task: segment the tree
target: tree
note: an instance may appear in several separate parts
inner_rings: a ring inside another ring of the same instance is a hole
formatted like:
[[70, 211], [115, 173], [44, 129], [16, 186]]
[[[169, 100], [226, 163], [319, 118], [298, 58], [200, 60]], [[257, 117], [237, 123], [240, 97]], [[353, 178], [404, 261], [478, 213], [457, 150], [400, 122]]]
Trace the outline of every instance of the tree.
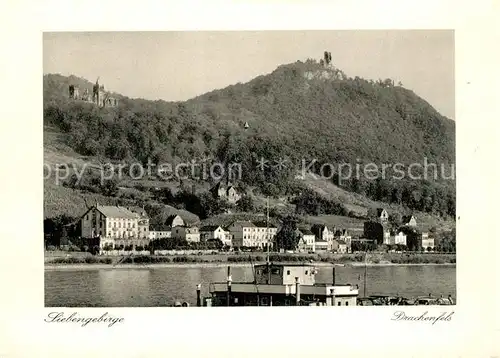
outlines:
[[376, 220], [377, 218], [377, 209], [372, 207], [373, 208], [369, 208], [367, 212], [367, 218], [371, 220]]
[[116, 196], [116, 195], [118, 192], [118, 186], [116, 180], [112, 179], [110, 179], [105, 181], [101, 187], [102, 194], [106, 195], [107, 196]]
[[245, 195], [238, 201], [237, 206], [239, 209], [240, 210], [246, 212], [253, 212], [255, 209], [255, 205], [252, 197], [248, 195]]
[[165, 188], [160, 189], [157, 195], [158, 198], [165, 204], [170, 204], [174, 202], [174, 196], [172, 193], [171, 189], [167, 187], [163, 187]]
[[202, 219], [218, 215], [226, 212], [229, 207], [229, 203], [224, 199], [215, 198], [209, 193], [203, 193], [199, 198], [200, 211], [191, 211], [198, 215]]
[[400, 213], [398, 212], [394, 213], [389, 216], [389, 221], [392, 225], [392, 226], [396, 228], [400, 226], [401, 226], [402, 222], [402, 217]]
[[276, 236], [276, 244], [278, 249], [291, 250], [296, 250], [300, 237], [297, 231], [297, 224], [298, 220], [292, 216], [287, 216], [283, 221], [282, 227]]
[[52, 245], [57, 247], [66, 242], [68, 238], [77, 235], [74, 229], [68, 225], [75, 222], [76, 218], [63, 214], [53, 218], [48, 218], [44, 220], [44, 234], [46, 247], [48, 245]]

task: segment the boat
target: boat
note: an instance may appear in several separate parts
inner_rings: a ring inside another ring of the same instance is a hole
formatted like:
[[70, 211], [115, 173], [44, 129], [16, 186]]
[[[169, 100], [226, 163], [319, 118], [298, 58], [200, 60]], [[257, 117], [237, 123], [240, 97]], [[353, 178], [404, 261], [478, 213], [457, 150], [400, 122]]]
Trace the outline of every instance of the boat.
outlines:
[[[268, 262], [264, 264], [254, 265], [254, 282], [233, 282], [231, 278], [231, 266], [228, 267], [227, 282], [214, 282], [209, 284], [210, 297], [205, 297], [202, 305], [206, 307], [217, 306], [356, 306], [359, 293], [358, 287], [350, 284], [336, 284], [335, 279], [335, 265], [333, 269], [333, 279], [331, 284], [325, 283], [315, 283], [315, 277], [317, 271], [314, 265], [305, 263], [297, 264], [275, 263]], [[197, 303], [201, 307], [201, 301], [198, 297]]]

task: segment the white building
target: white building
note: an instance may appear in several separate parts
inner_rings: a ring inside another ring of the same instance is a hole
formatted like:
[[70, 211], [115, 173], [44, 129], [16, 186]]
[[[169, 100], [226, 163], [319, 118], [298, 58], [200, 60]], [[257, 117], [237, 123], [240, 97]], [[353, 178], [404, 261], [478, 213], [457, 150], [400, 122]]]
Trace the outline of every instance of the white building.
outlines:
[[147, 213], [144, 208], [133, 206], [135, 207], [128, 207], [129, 210], [134, 213], [138, 215], [138, 237], [141, 239], [149, 239], [150, 236], [149, 231], [149, 217]]
[[253, 221], [252, 223], [255, 225], [254, 246], [262, 248], [267, 248], [268, 243], [272, 248], [272, 245], [274, 242], [278, 231], [277, 227], [271, 224], [264, 222], [260, 221]]
[[81, 236], [88, 239], [95, 238], [100, 238], [100, 247], [102, 248], [107, 245], [111, 245], [115, 247], [122, 245], [125, 246], [146, 246], [149, 242], [149, 238], [139, 234], [139, 224], [140, 216], [124, 207], [118, 206], [104, 206], [99, 205], [90, 207], [80, 219], [81, 225]]
[[331, 244], [325, 240], [320, 239], [316, 238], [315, 241], [315, 252], [322, 251], [327, 251], [331, 250]]
[[195, 226], [190, 227], [184, 226], [174, 226], [176, 227], [172, 227], [172, 232], [171, 237], [174, 238], [178, 238], [183, 239], [189, 242], [200, 242], [200, 235], [199, 228]]
[[397, 231], [391, 231], [389, 236], [388, 237], [384, 237], [384, 244], [389, 245], [401, 245], [406, 246], [407, 244], [407, 237], [406, 235], [403, 231], [399, 230]]
[[172, 228], [169, 226], [152, 226], [149, 232], [149, 236], [150, 240], [155, 240], [171, 238], [172, 236]]
[[314, 252], [315, 250], [315, 240], [316, 238], [313, 232], [308, 229], [302, 228], [304, 229], [297, 229], [297, 233], [300, 237], [298, 246], [298, 250], [304, 252]]
[[[316, 242], [326, 241], [328, 245], [327, 250], [330, 251], [333, 249], [334, 231], [335, 231], [334, 227], [331, 231], [327, 225], [319, 224], [314, 224], [311, 228], [311, 230], [317, 239]], [[320, 246], [322, 247], [323, 245], [321, 242]]]
[[341, 241], [345, 242], [347, 249], [347, 253], [351, 252], [352, 240], [352, 236], [350, 235], [346, 229], [338, 229], [340, 230], [336, 230], [334, 236], [335, 239], [340, 242]]
[[240, 247], [250, 247], [267, 248], [267, 245], [272, 245], [273, 242], [277, 233], [277, 229], [275, 226], [260, 222], [240, 221], [236, 221], [229, 225], [227, 229], [232, 234], [233, 247], [237, 248]]
[[214, 225], [212, 226], [205, 226], [200, 229], [200, 237], [201, 241], [205, 241], [217, 239], [221, 240], [224, 245], [228, 246], [232, 246], [232, 237], [231, 233], [225, 230], [220, 226]]
[[169, 226], [173, 228], [177, 226], [185, 226], [186, 224], [182, 217], [178, 215], [172, 215], [168, 217], [165, 223], [166, 226]]
[[427, 251], [428, 247], [432, 247], [431, 248], [433, 251], [435, 247], [435, 243], [434, 238], [430, 237], [429, 237], [428, 233], [422, 233], [421, 238], [421, 245], [423, 249]]

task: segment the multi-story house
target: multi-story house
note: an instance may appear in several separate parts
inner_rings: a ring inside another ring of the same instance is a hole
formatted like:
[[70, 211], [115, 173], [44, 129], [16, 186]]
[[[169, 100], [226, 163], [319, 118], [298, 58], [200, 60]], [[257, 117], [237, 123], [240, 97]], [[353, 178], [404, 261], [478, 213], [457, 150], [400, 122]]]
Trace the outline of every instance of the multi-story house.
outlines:
[[433, 250], [434, 250], [435, 246], [435, 242], [433, 237], [430, 237], [428, 233], [426, 232], [421, 234], [421, 248], [426, 251], [427, 251], [429, 247]]
[[255, 225], [249, 221], [235, 221], [226, 228], [231, 233], [232, 237], [232, 246], [235, 248], [245, 247], [249, 247], [252, 239], [252, 236]]
[[227, 227], [227, 231], [231, 232], [233, 247], [237, 248], [242, 247], [252, 247], [264, 249], [271, 248], [274, 242], [277, 232], [277, 227], [273, 225], [262, 222], [239, 221], [235, 221]]
[[329, 244], [326, 240], [318, 239], [316, 236], [315, 243], [315, 252], [322, 251], [327, 251], [331, 250], [332, 244], [332, 243]]
[[210, 189], [210, 191], [214, 197], [214, 198], [219, 199], [225, 199], [230, 203], [234, 204], [238, 201], [240, 200], [241, 196], [240, 194], [235, 187], [229, 184], [226, 186], [221, 182], [220, 182]]
[[347, 249], [346, 249], [348, 253], [352, 251], [351, 249], [352, 245], [352, 237], [348, 232], [346, 229], [340, 229], [335, 231], [334, 236], [335, 240], [345, 242]]
[[138, 238], [143, 239], [149, 239], [149, 217], [147, 213], [144, 208], [136, 207], [129, 207], [128, 209], [132, 212], [138, 215]]
[[120, 246], [146, 246], [149, 242], [149, 237], [144, 237], [139, 235], [139, 215], [124, 207], [118, 206], [105, 206], [97, 205], [89, 208], [80, 219], [81, 229], [81, 235], [83, 238], [90, 239], [98, 238], [101, 249], [106, 245], [115, 247]]
[[331, 251], [333, 248], [333, 244], [335, 227], [331, 231], [326, 225], [320, 224], [314, 224], [311, 228], [311, 230], [318, 240], [322, 241], [326, 241], [328, 245], [328, 246], [327, 250]]
[[200, 237], [201, 241], [206, 241], [210, 240], [219, 239], [226, 246], [232, 247], [232, 237], [231, 233], [220, 226], [213, 225], [211, 226], [204, 226], [200, 228]]
[[176, 227], [172, 227], [172, 235], [171, 233], [172, 238], [178, 238], [183, 239], [189, 242], [200, 242], [200, 235], [199, 228], [195, 226], [174, 226]]
[[315, 238], [316, 238], [314, 234], [311, 230], [305, 228], [301, 228], [296, 231], [299, 236], [298, 250], [304, 252], [314, 252], [315, 250]]
[[267, 249], [267, 245], [271, 245], [270, 248], [271, 248], [274, 242], [278, 231], [277, 227], [272, 224], [261, 221], [252, 221], [255, 227], [254, 232], [254, 246]]
[[394, 231], [390, 231], [390, 236], [386, 238], [384, 236], [384, 244], [389, 245], [401, 245], [406, 246], [407, 244], [407, 237], [403, 230], [392, 230]]
[[337, 253], [344, 254], [348, 253], [348, 248], [346, 242], [343, 240], [338, 239], [340, 240], [335, 239], [333, 245], [334, 246], [333, 251]]

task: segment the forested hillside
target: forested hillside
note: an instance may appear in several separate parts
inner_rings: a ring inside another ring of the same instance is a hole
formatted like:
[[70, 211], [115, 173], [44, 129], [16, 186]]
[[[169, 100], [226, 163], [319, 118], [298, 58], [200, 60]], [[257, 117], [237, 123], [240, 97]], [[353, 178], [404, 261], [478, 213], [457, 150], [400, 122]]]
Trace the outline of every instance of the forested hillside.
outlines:
[[[399, 163], [405, 164], [429, 162], [449, 166], [455, 163], [455, 123], [442, 116], [425, 101], [409, 90], [394, 84], [391, 80], [369, 81], [359, 78], [350, 78], [336, 68], [309, 60], [281, 66], [270, 74], [258, 77], [248, 83], [235, 85], [208, 93], [184, 102], [149, 101], [121, 96], [118, 108], [98, 108], [91, 104], [69, 100], [67, 94], [68, 84], [79, 84], [81, 88], [91, 88], [91, 83], [82, 79], [57, 75], [44, 75], [44, 124], [65, 133], [68, 147], [83, 155], [129, 162], [136, 161], [145, 162], [149, 159], [157, 163], [176, 163], [209, 158], [226, 163], [242, 163], [242, 184], [254, 187], [264, 195], [279, 196], [301, 193], [304, 183], [294, 178], [302, 160], [317, 161], [313, 169], [317, 172], [322, 164]], [[401, 204], [413, 210], [455, 216], [455, 180], [408, 180], [352, 178], [340, 182], [338, 174], [332, 176], [333, 182], [345, 189], [379, 201]], [[260, 157], [270, 161], [287, 159], [287, 168], [266, 167], [264, 171], [255, 169]], [[310, 197], [298, 197], [298, 202], [309, 203]]]

